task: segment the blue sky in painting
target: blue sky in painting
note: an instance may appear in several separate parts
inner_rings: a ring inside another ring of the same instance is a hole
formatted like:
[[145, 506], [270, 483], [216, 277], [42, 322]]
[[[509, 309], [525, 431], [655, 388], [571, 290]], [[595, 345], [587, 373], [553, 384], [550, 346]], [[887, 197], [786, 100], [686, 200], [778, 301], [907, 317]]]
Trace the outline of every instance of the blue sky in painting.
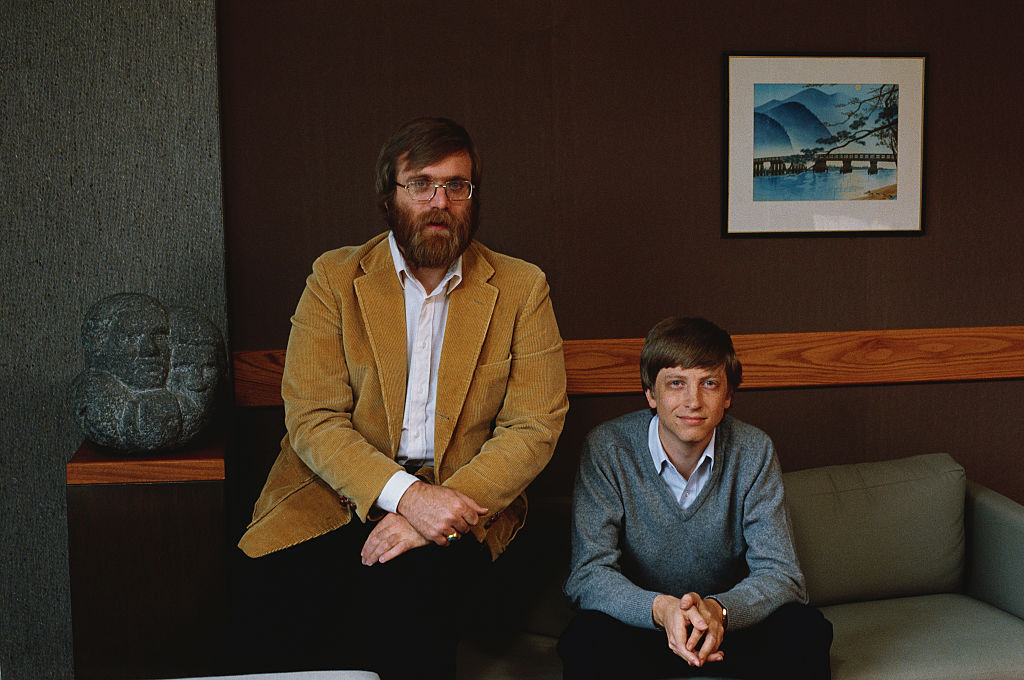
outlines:
[[[773, 99], [782, 101], [807, 88], [807, 84], [763, 83], [754, 83], [754, 108]], [[876, 85], [871, 85], [860, 83], [854, 84], [832, 84], [818, 85], [817, 88], [826, 94], [842, 93], [850, 97], [858, 97]]]

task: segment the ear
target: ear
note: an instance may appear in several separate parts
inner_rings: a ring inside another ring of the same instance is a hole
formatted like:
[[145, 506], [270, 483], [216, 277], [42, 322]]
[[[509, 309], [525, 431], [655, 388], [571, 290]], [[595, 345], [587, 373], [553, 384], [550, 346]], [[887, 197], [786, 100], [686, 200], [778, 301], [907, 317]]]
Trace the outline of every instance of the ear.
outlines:
[[650, 408], [655, 409], [657, 408], [657, 403], [656, 396], [653, 390], [645, 389], [644, 393], [646, 397]]
[[725, 399], [724, 403], [724, 407], [727, 411], [731, 406], [732, 400], [735, 390], [730, 389]]

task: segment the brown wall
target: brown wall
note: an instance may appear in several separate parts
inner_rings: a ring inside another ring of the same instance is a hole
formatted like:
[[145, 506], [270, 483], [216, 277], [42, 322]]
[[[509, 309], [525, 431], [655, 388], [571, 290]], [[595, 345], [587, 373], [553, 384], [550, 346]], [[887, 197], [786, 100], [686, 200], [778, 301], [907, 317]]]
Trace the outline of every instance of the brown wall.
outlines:
[[[373, 204], [372, 169], [380, 144], [400, 122], [417, 115], [447, 115], [464, 123], [476, 139], [484, 161], [482, 242], [537, 263], [547, 272], [564, 338], [637, 337], [666, 314], [706, 315], [735, 333], [1022, 324], [1024, 315], [1021, 149], [1018, 34], [1024, 10], [1010, 2], [974, 2], [968, 10], [922, 2], [635, 2], [361, 3], [222, 1], [220, 12], [223, 147], [231, 334], [235, 349], [283, 347], [289, 319], [313, 259], [325, 249], [360, 242], [383, 229]], [[924, 232], [915, 236], [722, 238], [724, 54], [731, 51], [783, 53], [927, 53]], [[945, 450], [962, 462], [972, 477], [1024, 502], [1024, 473], [1017, 463], [1024, 439], [1024, 392], [1021, 381], [741, 393], [732, 412], [774, 435], [785, 469]], [[576, 399], [555, 465], [541, 480], [572, 474], [575, 447], [585, 430], [602, 419], [644, 405], [639, 397]]]

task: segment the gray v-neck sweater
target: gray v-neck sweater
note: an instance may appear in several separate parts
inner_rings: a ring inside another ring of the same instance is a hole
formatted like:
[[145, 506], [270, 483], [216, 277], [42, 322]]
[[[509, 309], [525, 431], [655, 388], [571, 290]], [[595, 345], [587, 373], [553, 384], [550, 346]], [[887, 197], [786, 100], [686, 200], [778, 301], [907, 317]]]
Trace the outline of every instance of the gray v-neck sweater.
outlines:
[[564, 589], [571, 603], [580, 609], [599, 610], [635, 627], [654, 628], [651, 609], [656, 596], [663, 593], [679, 597], [692, 591], [703, 597], [714, 596], [729, 610], [729, 629], [736, 630], [758, 623], [786, 602], [806, 602], [805, 584], [793, 546], [792, 532], [784, 501], [781, 472], [771, 440], [762, 431], [726, 415], [716, 430], [715, 459], [712, 476], [688, 510], [681, 508], [655, 469], [648, 447], [648, 428], [652, 415], [648, 409], [623, 416], [596, 427], [585, 440], [574, 491], [571, 572]]

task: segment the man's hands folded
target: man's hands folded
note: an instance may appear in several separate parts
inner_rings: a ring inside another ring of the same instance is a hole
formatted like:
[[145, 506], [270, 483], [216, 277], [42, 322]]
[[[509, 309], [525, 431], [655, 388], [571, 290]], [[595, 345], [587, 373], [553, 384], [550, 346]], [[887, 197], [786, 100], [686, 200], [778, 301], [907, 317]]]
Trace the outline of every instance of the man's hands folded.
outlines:
[[668, 595], [660, 595], [655, 599], [652, 609], [653, 622], [665, 631], [669, 648], [692, 666], [701, 667], [706, 663], [724, 660], [724, 654], [719, 648], [724, 638], [724, 621], [721, 607], [716, 600], [703, 599], [695, 593], [690, 592], [679, 599]]

